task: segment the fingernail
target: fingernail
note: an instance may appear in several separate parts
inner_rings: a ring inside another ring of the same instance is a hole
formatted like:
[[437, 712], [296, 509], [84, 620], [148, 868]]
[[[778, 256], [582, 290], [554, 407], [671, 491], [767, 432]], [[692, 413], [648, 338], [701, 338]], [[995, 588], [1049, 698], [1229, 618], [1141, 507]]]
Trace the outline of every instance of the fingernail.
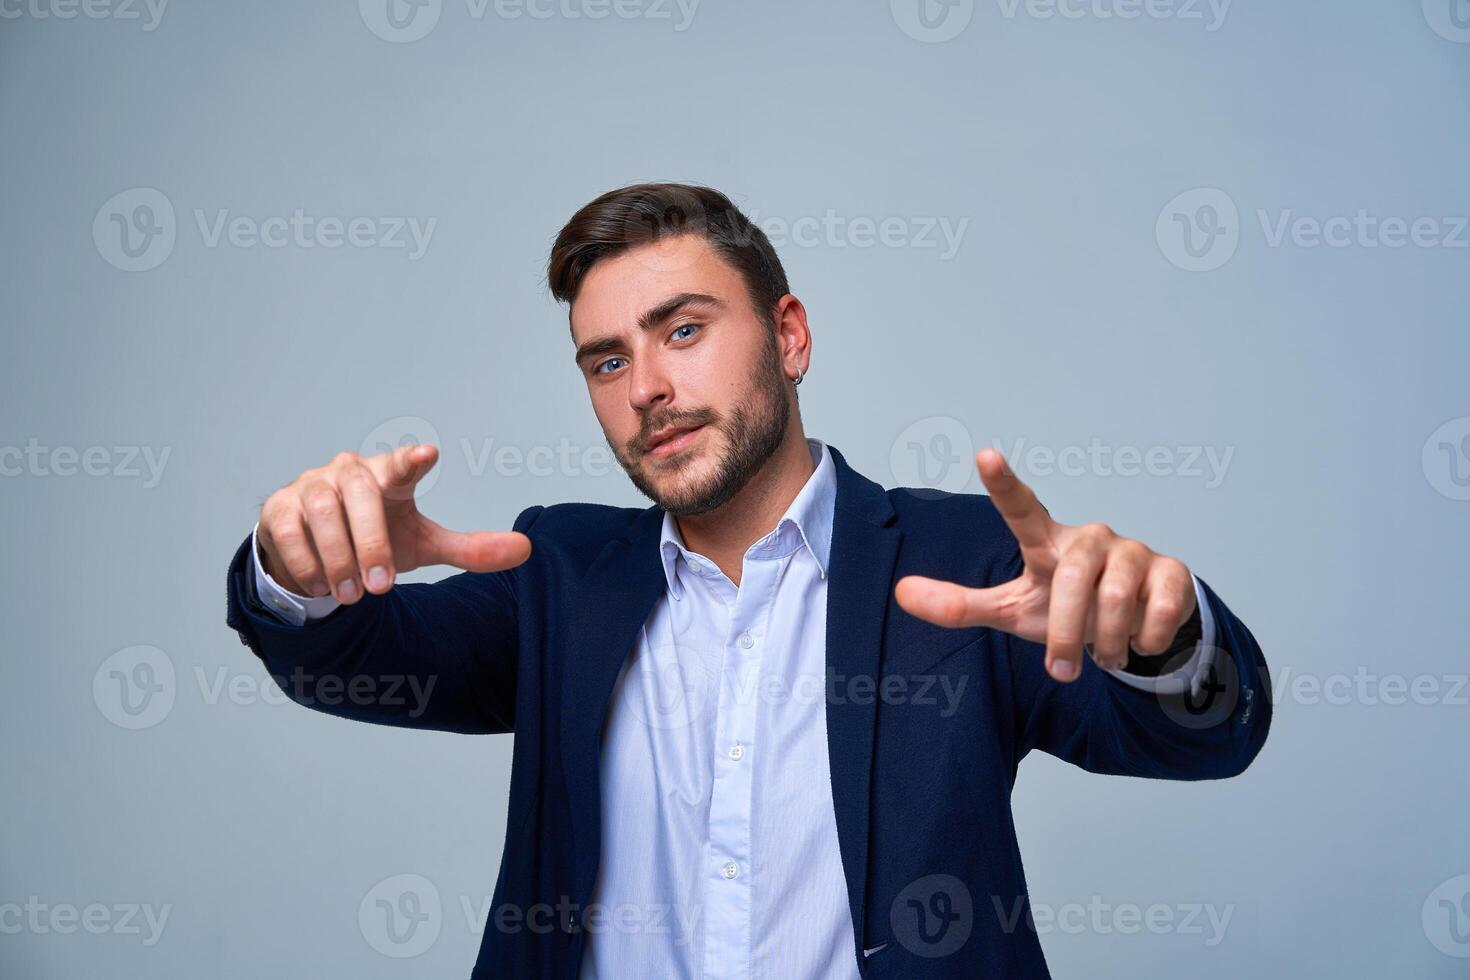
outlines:
[[389, 580], [389, 576], [386, 568], [379, 566], [375, 566], [367, 572], [367, 584], [369, 589], [375, 591], [384, 589], [388, 586]]
[[357, 587], [355, 582], [351, 580], [345, 580], [338, 585], [338, 591], [339, 601], [346, 603], [354, 602], [357, 598]]
[[1071, 661], [1059, 659], [1052, 662], [1049, 669], [1052, 675], [1055, 679], [1064, 681], [1069, 680], [1073, 677], [1075, 668]]

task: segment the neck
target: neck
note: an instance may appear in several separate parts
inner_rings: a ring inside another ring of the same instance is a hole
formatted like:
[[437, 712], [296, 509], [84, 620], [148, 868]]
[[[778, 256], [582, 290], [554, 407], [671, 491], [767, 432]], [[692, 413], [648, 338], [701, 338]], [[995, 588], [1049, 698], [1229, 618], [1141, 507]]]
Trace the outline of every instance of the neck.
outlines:
[[803, 430], [798, 420], [794, 420], [783, 441], [769, 460], [732, 499], [715, 509], [701, 514], [675, 518], [681, 536], [687, 548], [711, 559], [732, 582], [739, 586], [744, 554], [752, 544], [772, 531], [815, 469]]

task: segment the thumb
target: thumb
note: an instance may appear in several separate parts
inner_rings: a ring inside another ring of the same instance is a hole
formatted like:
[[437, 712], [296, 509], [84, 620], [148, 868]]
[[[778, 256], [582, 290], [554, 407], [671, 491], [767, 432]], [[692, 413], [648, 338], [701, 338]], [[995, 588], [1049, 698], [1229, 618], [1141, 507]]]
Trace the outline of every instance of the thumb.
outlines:
[[950, 628], [981, 626], [1006, 630], [1014, 617], [1010, 601], [1011, 583], [988, 588], [974, 588], [920, 575], [907, 575], [895, 585], [895, 597], [900, 607], [911, 614], [934, 624]]
[[526, 561], [531, 552], [531, 542], [527, 536], [516, 531], [498, 532], [486, 531], [466, 532], [452, 531], [421, 515], [421, 542], [418, 551], [422, 564], [442, 564], [473, 572], [494, 572], [516, 567]]

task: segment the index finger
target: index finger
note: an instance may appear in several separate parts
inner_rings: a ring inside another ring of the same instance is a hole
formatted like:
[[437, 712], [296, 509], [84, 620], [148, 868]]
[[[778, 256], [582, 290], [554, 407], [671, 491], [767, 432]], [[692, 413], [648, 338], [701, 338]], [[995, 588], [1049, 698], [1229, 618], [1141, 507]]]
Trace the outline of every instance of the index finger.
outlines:
[[1017, 477], [999, 451], [988, 448], [980, 451], [976, 458], [977, 468], [995, 506], [1023, 548], [1043, 550], [1051, 546], [1052, 520], [1031, 489]]
[[389, 452], [363, 458], [363, 462], [373, 473], [379, 484], [383, 497], [388, 500], [397, 501], [412, 499], [416, 485], [432, 468], [438, 457], [438, 448], [430, 444], [412, 444], [398, 447]]

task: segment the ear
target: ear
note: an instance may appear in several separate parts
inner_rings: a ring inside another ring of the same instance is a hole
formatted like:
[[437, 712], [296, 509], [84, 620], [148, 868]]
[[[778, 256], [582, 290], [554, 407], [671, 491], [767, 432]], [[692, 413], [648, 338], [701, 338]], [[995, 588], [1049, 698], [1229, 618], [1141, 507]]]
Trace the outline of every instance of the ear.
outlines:
[[804, 374], [809, 369], [812, 345], [812, 339], [804, 306], [798, 298], [788, 293], [778, 300], [775, 310], [776, 341], [784, 368], [793, 374], [798, 370]]

